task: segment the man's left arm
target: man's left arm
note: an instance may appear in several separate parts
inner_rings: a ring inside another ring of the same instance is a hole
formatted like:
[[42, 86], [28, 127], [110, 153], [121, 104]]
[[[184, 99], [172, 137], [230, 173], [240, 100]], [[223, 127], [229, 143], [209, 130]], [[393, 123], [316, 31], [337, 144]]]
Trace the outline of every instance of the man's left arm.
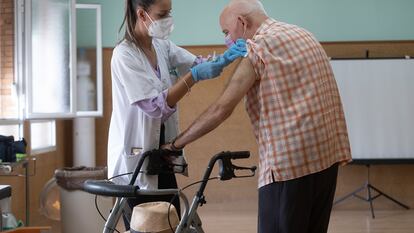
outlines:
[[171, 150], [183, 148], [186, 145], [198, 139], [216, 128], [230, 116], [237, 105], [256, 81], [256, 74], [250, 61], [248, 58], [244, 58], [240, 63], [223, 93], [216, 102], [212, 104], [209, 108], [194, 121], [189, 128], [182, 133], [173, 141], [173, 145], [169, 144], [163, 147]]

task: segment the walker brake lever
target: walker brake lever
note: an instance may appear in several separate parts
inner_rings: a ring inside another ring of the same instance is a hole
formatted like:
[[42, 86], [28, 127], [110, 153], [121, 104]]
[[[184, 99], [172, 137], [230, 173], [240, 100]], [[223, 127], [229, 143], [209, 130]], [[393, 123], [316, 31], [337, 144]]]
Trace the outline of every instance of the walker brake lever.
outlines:
[[219, 166], [219, 174], [220, 180], [224, 181], [225, 180], [229, 180], [233, 178], [235, 176], [234, 171], [234, 166], [231, 162], [229, 158], [223, 158], [218, 160]]
[[[240, 178], [251, 177], [255, 176], [255, 172], [257, 168], [256, 166], [250, 167], [243, 167], [234, 165], [229, 158], [219, 159], [219, 174], [220, 180], [224, 181], [225, 180], [229, 180], [233, 178]], [[238, 176], [233, 172], [236, 170], [250, 170], [251, 172], [251, 174], [250, 175], [242, 176]]]
[[242, 167], [235, 165], [233, 165], [233, 168], [236, 170], [251, 170], [252, 172], [256, 172], [254, 171], [258, 168], [256, 166], [248, 167]]
[[256, 166], [248, 167], [242, 167], [234, 165], [233, 164], [233, 169], [236, 170], [250, 170], [251, 172], [251, 174], [250, 175], [238, 176], [234, 174], [233, 178], [241, 178], [254, 177], [255, 175], [255, 171], [256, 173], [257, 168]]

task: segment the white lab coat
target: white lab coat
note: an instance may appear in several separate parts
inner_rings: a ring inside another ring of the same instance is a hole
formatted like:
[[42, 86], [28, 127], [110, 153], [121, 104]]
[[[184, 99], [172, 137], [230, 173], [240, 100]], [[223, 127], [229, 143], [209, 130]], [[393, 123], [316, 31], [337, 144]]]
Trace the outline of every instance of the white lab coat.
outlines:
[[[164, 90], [172, 86], [176, 81], [176, 76], [169, 74], [172, 69], [176, 68], [181, 75], [187, 73], [197, 57], [187, 51], [177, 46], [168, 40], [161, 40], [153, 38], [153, 44], [157, 54], [158, 63], [161, 74], [161, 80], [157, 77], [144, 53], [132, 43], [125, 41], [122, 42], [114, 49], [111, 63], [112, 81], [112, 92], [113, 108], [109, 130], [108, 147], [108, 177], [112, 177], [134, 171], [136, 167], [139, 157], [143, 152], [158, 148], [160, 135], [161, 119], [154, 119], [149, 117], [135, 105], [133, 103], [145, 99], [156, 97]], [[165, 123], [165, 138], [166, 142], [174, 139], [178, 133], [178, 124], [177, 113], [174, 113]], [[136, 185], [143, 189], [154, 189], [158, 188], [158, 176], [152, 176], [141, 173], [137, 178]], [[117, 178], [112, 181], [118, 184], [128, 184], [131, 177], [130, 175]], [[139, 155], [133, 155], [131, 151], [134, 148], [140, 151]], [[145, 162], [143, 168], [145, 170], [147, 162]]]

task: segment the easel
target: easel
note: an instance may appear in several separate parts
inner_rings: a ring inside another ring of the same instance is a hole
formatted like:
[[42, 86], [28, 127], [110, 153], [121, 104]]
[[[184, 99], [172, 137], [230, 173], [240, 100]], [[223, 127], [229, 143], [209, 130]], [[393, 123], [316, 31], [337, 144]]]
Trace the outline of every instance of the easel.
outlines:
[[[373, 218], [375, 219], [375, 216], [373, 206], [373, 201], [377, 198], [381, 196], [383, 196], [397, 204], [402, 207], [408, 210], [410, 207], [393, 198], [387, 194], [383, 192], [371, 184], [370, 179], [370, 168], [371, 164], [364, 164], [367, 168], [367, 179], [365, 183], [360, 187], [354, 191], [340, 198], [334, 202], [334, 206], [335, 205], [353, 196], [358, 198], [366, 202], [369, 202], [370, 206], [371, 213]], [[358, 195], [358, 193], [366, 189], [367, 191], [367, 196], [365, 197]], [[377, 193], [377, 195], [373, 196], [373, 192], [372, 191], [378, 192]]]

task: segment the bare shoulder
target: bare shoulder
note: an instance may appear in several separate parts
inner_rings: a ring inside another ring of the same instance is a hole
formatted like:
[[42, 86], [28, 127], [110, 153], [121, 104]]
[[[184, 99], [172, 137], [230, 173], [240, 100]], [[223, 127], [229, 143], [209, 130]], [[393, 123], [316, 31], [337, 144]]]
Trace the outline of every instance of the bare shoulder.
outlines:
[[240, 62], [236, 69], [227, 86], [222, 96], [222, 101], [233, 105], [234, 107], [238, 103], [254, 84], [256, 81], [256, 74], [252, 65], [248, 58], [243, 58]]
[[235, 71], [231, 80], [232, 83], [233, 81], [239, 83], [251, 82], [256, 80], [256, 74], [254, 70], [254, 68], [249, 58], [243, 58], [240, 62]]

